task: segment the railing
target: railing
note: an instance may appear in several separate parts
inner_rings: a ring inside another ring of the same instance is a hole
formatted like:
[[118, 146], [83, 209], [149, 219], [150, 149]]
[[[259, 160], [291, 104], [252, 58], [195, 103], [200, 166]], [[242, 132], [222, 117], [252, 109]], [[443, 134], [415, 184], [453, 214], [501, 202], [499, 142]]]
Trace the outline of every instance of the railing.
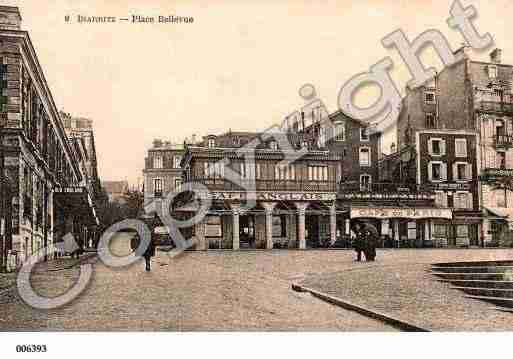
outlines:
[[210, 190], [239, 191], [249, 190], [264, 191], [286, 191], [309, 192], [336, 192], [337, 188], [336, 183], [331, 181], [320, 181], [298, 180], [243, 180], [237, 184], [221, 178], [209, 179], [211, 178], [196, 178], [193, 180], [202, 183]]
[[492, 94], [482, 94], [477, 97], [478, 108], [485, 111], [500, 112], [513, 112], [513, 95], [509, 94], [505, 94], [501, 96], [496, 95]]
[[494, 136], [494, 144], [496, 148], [508, 148], [513, 146], [513, 135], [507, 134], [499, 134], [501, 135]]

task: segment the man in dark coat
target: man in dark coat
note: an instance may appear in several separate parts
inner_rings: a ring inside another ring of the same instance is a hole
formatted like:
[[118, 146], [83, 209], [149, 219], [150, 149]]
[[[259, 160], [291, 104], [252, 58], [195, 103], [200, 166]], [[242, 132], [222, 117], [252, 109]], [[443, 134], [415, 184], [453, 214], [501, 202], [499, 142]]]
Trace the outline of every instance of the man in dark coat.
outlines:
[[355, 234], [354, 244], [353, 245], [357, 255], [356, 261], [361, 261], [361, 256], [363, 249], [364, 251], [365, 239], [362, 230], [362, 226], [360, 222], [356, 222], [353, 226], [353, 231]]
[[366, 260], [370, 261], [374, 261], [376, 256], [376, 249], [379, 235], [377, 230], [373, 224], [369, 223], [364, 223], [362, 230], [364, 234], [365, 240], [366, 238], [364, 251]]
[[151, 259], [155, 254], [155, 241], [151, 235], [148, 245], [144, 248], [139, 248], [140, 243], [141, 245], [141, 240], [137, 232], [131, 239], [131, 247], [132, 251], [134, 251], [136, 256], [141, 256], [145, 258], [146, 271], [151, 271]]

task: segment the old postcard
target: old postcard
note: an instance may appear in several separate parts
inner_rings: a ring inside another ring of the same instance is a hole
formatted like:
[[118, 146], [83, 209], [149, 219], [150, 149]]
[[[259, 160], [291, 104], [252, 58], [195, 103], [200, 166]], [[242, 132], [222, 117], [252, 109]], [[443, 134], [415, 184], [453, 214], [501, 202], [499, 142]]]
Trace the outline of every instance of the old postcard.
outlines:
[[438, 346], [428, 333], [411, 339], [409, 352], [425, 347], [421, 357], [457, 355], [493, 356], [500, 344], [485, 344], [476, 350], [472, 333], [503, 332], [493, 339], [505, 345], [513, 328], [513, 51], [512, 0], [456, 0], [224, 1], [190, 0], [42, 1], [1, 0], [0, 15], [0, 351], [5, 358], [41, 358], [163, 355], [173, 347], [174, 355], [273, 356], [292, 355], [301, 357], [336, 355], [341, 345], [356, 356], [406, 355], [403, 335], [383, 332], [469, 332], [457, 347], [443, 335]]

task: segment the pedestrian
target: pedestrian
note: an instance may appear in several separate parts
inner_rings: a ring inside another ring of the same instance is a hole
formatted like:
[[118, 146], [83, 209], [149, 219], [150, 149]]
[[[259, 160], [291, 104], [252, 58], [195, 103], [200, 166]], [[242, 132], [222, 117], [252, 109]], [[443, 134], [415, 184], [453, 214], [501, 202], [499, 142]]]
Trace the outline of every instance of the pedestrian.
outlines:
[[362, 232], [363, 231], [365, 239], [365, 247], [364, 251], [367, 261], [374, 261], [376, 256], [376, 249], [379, 235], [377, 230], [373, 224], [369, 223], [364, 223]]
[[362, 252], [364, 248], [365, 240], [363, 236], [362, 227], [362, 226], [359, 222], [355, 222], [352, 230], [354, 233], [354, 237], [353, 246], [357, 254], [357, 256], [356, 261], [360, 262], [362, 258]]
[[136, 256], [140, 256], [144, 257], [145, 261], [145, 267], [146, 271], [151, 271], [151, 257], [155, 256], [155, 242], [151, 235], [148, 245], [146, 247], [141, 249], [139, 247], [141, 242], [138, 232], [131, 239], [131, 247], [132, 251], [134, 251]]

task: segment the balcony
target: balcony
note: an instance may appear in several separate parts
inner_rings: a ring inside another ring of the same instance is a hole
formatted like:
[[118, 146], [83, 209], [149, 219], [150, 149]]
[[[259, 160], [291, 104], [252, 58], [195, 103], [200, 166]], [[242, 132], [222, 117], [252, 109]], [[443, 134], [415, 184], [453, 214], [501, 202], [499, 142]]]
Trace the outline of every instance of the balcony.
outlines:
[[477, 98], [477, 109], [489, 112], [508, 113], [513, 113], [513, 95], [509, 94], [506, 94], [501, 97], [500, 96], [496, 96], [492, 94], [485, 94], [487, 95], [482, 95]]
[[249, 191], [254, 189], [257, 191], [283, 191], [306, 192], [336, 192], [336, 183], [329, 181], [290, 180], [243, 180], [240, 184], [236, 184], [224, 179], [220, 178], [213, 179], [209, 178], [197, 178], [193, 181], [203, 183], [209, 190], [220, 191]]
[[509, 134], [500, 134], [493, 137], [494, 141], [494, 144], [495, 148], [499, 148], [506, 149], [513, 147], [513, 135]]
[[340, 198], [351, 199], [402, 199], [425, 200], [434, 198], [434, 192], [426, 186], [422, 186], [415, 184], [393, 183], [371, 183], [349, 182], [344, 182], [339, 185], [338, 195]]

